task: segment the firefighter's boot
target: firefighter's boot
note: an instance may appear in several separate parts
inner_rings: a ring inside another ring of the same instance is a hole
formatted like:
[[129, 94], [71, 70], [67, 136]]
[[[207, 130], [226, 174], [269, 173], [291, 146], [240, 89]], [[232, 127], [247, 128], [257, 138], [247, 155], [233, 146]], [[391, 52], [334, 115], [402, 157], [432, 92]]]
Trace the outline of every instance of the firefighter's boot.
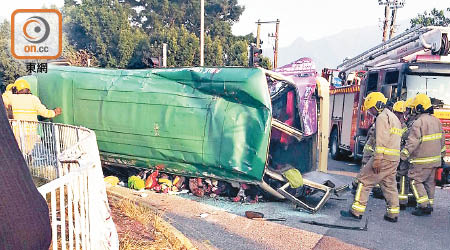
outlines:
[[421, 207], [416, 207], [416, 208], [412, 213], [413, 215], [418, 216], [430, 215], [432, 211], [432, 208], [429, 206], [423, 208]]
[[341, 216], [343, 217], [356, 219], [360, 220], [362, 219], [362, 215], [356, 215], [351, 212], [352, 211], [346, 210], [341, 210], [340, 213]]
[[384, 216], [384, 220], [394, 223], [396, 223], [398, 221], [398, 217], [391, 217], [386, 214]]

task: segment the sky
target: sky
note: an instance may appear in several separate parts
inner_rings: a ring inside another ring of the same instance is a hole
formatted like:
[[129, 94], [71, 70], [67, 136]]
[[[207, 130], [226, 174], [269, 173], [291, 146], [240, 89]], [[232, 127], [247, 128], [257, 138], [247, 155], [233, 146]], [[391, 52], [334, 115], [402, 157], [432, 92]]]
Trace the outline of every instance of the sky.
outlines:
[[[301, 37], [308, 41], [315, 40], [338, 33], [343, 30], [381, 24], [381, 19], [384, 18], [384, 6], [379, 6], [377, 0], [277, 0], [238, 0], [238, 3], [246, 8], [238, 23], [233, 26], [233, 33], [237, 35], [247, 34], [253, 32], [256, 36], [256, 20], [269, 21], [280, 19], [279, 43], [281, 47], [289, 46], [296, 38]], [[406, 0], [403, 8], [398, 10], [397, 15], [397, 20], [408, 20], [427, 10], [431, 10], [432, 8], [445, 9], [450, 6], [450, 0]], [[268, 33], [275, 33], [275, 24], [263, 24], [261, 27], [261, 39], [268, 41]], [[400, 32], [409, 27], [399, 27]]]
[[[384, 7], [378, 5], [378, 0], [271, 0], [238, 0], [239, 4], [245, 6], [245, 10], [238, 23], [233, 26], [233, 33], [236, 35], [243, 35], [253, 32], [256, 36], [256, 26], [255, 22], [259, 19], [262, 21], [272, 21], [280, 18], [279, 43], [281, 47], [290, 45], [296, 38], [301, 37], [308, 41], [315, 40], [338, 33], [343, 30], [381, 24], [380, 22], [384, 15]], [[422, 12], [434, 8], [441, 9], [445, 9], [450, 6], [450, 1], [446, 0], [405, 0], [405, 7], [399, 10], [397, 16], [398, 20], [408, 20]], [[33, 8], [40, 8], [44, 5], [49, 6], [53, 4], [59, 7], [63, 6], [64, 0], [10, 0], [3, 2], [0, 11], [0, 19], [9, 18], [12, 12], [16, 9], [24, 8], [28, 9]], [[268, 39], [268, 33], [275, 33], [275, 24], [263, 24], [261, 28], [261, 38], [266, 42], [265, 46], [269, 44], [273, 44], [273, 39]], [[399, 27], [399, 31], [403, 30], [408, 27]]]
[[1, 20], [6, 19], [10, 20], [12, 12], [17, 9], [36, 9], [41, 8], [44, 6], [49, 7], [54, 4], [58, 7], [62, 7], [64, 4], [64, 0], [5, 0], [7, 1], [2, 1], [2, 6], [0, 9], [0, 16]]

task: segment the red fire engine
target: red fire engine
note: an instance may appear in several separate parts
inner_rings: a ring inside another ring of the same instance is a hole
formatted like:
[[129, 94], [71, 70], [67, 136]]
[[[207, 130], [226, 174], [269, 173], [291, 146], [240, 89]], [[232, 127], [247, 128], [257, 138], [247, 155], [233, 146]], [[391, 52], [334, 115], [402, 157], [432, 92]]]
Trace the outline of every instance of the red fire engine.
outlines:
[[324, 69], [322, 75], [331, 82], [330, 97], [330, 151], [333, 159], [339, 159], [346, 155], [359, 159], [362, 155], [362, 151], [366, 138], [367, 132], [372, 120], [360, 107], [368, 93], [375, 91], [380, 91], [392, 102], [413, 97], [419, 93], [424, 93], [431, 97], [435, 112], [435, 116], [439, 118], [444, 126], [447, 149], [447, 156], [443, 159], [450, 164], [450, 90], [450, 62], [449, 49], [450, 27], [434, 27], [430, 26], [411, 29], [351, 59], [345, 60], [336, 70]]

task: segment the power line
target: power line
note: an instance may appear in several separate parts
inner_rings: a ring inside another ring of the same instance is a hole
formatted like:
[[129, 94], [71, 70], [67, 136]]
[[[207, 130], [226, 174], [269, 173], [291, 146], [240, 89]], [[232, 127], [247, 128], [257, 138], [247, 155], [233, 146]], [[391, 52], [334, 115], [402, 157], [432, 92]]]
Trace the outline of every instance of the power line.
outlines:
[[393, 38], [395, 31], [395, 22], [397, 13], [397, 9], [404, 7], [405, 1], [406, 0], [378, 0], [379, 5], [384, 5], [385, 7], [385, 18], [383, 24], [383, 37], [382, 41], [384, 42], [388, 40], [388, 33], [389, 35], [389, 39]]

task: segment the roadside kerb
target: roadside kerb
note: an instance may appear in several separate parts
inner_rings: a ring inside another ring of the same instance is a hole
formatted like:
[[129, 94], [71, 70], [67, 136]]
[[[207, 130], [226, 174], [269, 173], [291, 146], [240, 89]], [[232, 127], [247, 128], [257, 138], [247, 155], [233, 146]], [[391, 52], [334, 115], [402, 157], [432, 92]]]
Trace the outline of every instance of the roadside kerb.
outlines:
[[186, 250], [196, 250], [196, 249], [188, 238], [178, 230], [169, 223], [165, 221], [162, 217], [158, 216], [158, 209], [155, 208], [149, 205], [144, 202], [140, 202], [144, 199], [136, 195], [135, 197], [130, 196], [130, 191], [126, 188], [117, 186], [113, 188], [107, 188], [107, 193], [111, 196], [116, 199], [123, 200], [130, 200], [135, 202], [140, 206], [147, 208], [155, 212], [155, 216], [159, 217], [158, 223], [155, 223], [155, 229], [160, 232], [165, 236], [175, 249]]

